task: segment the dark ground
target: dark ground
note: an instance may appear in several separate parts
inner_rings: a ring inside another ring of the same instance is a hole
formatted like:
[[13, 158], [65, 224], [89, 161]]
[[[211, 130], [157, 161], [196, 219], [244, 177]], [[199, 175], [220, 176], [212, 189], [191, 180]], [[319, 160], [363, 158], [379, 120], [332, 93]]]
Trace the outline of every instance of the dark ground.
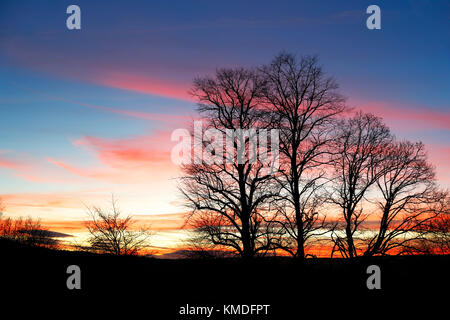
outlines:
[[[41, 248], [30, 248], [0, 239], [0, 278], [3, 305], [6, 299], [20, 301], [27, 306], [29, 301], [40, 301], [40, 307], [53, 309], [55, 305], [67, 304], [72, 311], [83, 312], [84, 308], [99, 311], [125, 310], [129, 312], [143, 311], [146, 319], [208, 319], [206, 316], [183, 316], [178, 314], [181, 306], [214, 306], [221, 311], [226, 304], [270, 304], [268, 316], [226, 315], [216, 311], [209, 319], [300, 319], [341, 314], [351, 318], [364, 318], [376, 315], [390, 318], [395, 314], [403, 316], [425, 310], [429, 316], [438, 309], [448, 316], [450, 256], [427, 256], [381, 257], [367, 261], [360, 260], [352, 263], [341, 259], [311, 259], [302, 267], [289, 259], [279, 258], [262, 259], [247, 263], [235, 259], [217, 260], [164, 260], [140, 257], [116, 257], [64, 251], [54, 251]], [[366, 268], [374, 263], [381, 268], [381, 290], [368, 290], [366, 286]], [[78, 265], [81, 269], [81, 290], [68, 290], [66, 286], [67, 275], [66, 270], [69, 265]]]

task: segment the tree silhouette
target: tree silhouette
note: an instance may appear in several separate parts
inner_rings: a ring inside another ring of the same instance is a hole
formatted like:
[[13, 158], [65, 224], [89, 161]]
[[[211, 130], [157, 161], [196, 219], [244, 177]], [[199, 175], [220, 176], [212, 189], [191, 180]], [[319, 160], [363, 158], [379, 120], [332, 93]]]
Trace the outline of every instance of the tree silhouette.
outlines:
[[427, 242], [422, 242], [425, 246], [426, 251], [433, 253], [446, 254], [450, 254], [450, 200], [447, 196], [447, 200], [446, 207], [448, 209], [437, 217], [430, 221], [428, 231], [430, 231], [432, 235], [428, 235]]
[[[315, 57], [306, 56], [299, 59], [290, 54], [281, 53], [269, 64], [257, 69], [218, 69], [214, 76], [195, 79], [191, 93], [198, 101], [198, 110], [203, 120], [202, 130], [214, 129], [229, 140], [219, 148], [211, 148], [211, 142], [219, 138], [207, 136], [210, 141], [196, 141], [194, 132], [194, 149], [199, 147], [206, 159], [196, 157], [192, 163], [181, 165], [184, 175], [181, 179], [180, 188], [190, 212], [185, 223], [194, 230], [191, 241], [201, 256], [228, 256], [231, 251], [245, 258], [283, 251], [302, 261], [308, 254], [305, 248], [314, 241], [327, 240], [332, 242], [332, 256], [337, 251], [345, 258], [425, 251], [426, 247], [433, 243], [444, 251], [448, 242], [446, 228], [449, 209], [448, 193], [438, 188], [433, 168], [428, 162], [423, 144], [396, 140], [380, 117], [358, 111], [346, 117], [345, 99], [339, 94], [337, 82], [324, 74]], [[256, 140], [257, 133], [270, 129], [279, 129], [279, 165], [253, 157], [262, 151], [273, 156], [274, 152]], [[327, 213], [337, 208], [338, 221], [326, 220]]]
[[267, 89], [264, 95], [269, 112], [275, 120], [276, 127], [280, 129], [280, 173], [277, 179], [282, 190], [282, 201], [278, 201], [278, 208], [280, 215], [279, 223], [285, 232], [285, 236], [279, 238], [278, 246], [300, 260], [305, 257], [305, 245], [307, 240], [314, 236], [324, 234], [325, 217], [318, 212], [325, 199], [321, 195], [325, 181], [324, 164], [328, 162], [329, 145], [333, 137], [332, 133], [335, 123], [335, 117], [345, 110], [344, 98], [337, 92], [338, 86], [334, 79], [326, 76], [317, 62], [317, 57], [306, 56], [299, 59], [290, 54], [282, 53], [276, 57], [269, 65], [261, 68], [262, 73], [267, 82]]
[[344, 232], [333, 232], [332, 239], [334, 243], [333, 251], [337, 249], [345, 257], [352, 258], [358, 255], [354, 237], [361, 225], [368, 215], [363, 207], [362, 203], [370, 187], [374, 185], [384, 172], [378, 168], [386, 156], [382, 151], [393, 139], [388, 128], [383, 123], [381, 119], [371, 114], [366, 114], [359, 112], [354, 116], [341, 122], [333, 147], [335, 151], [335, 156], [333, 160], [334, 174], [329, 201], [340, 207]]
[[59, 241], [53, 238], [51, 232], [41, 226], [39, 219], [32, 219], [31, 217], [25, 218], [20, 217], [15, 219], [9, 217], [5, 219], [0, 217], [0, 237], [18, 242], [26, 245], [33, 246], [50, 248], [54, 249], [59, 246]]
[[262, 99], [266, 81], [253, 70], [238, 68], [236, 69], [218, 69], [214, 77], [197, 78], [194, 82], [192, 93], [199, 101], [198, 109], [204, 120], [204, 129], [215, 129], [226, 137], [232, 129], [231, 143], [228, 149], [224, 147], [224, 155], [228, 161], [208, 163], [202, 160], [183, 166], [184, 176], [181, 180], [181, 190], [191, 211], [186, 223], [196, 230], [196, 238], [199, 243], [233, 251], [245, 258], [250, 258], [258, 254], [263, 254], [272, 248], [271, 234], [276, 231], [270, 218], [266, 213], [269, 203], [278, 192], [271, 173], [272, 165], [262, 162], [259, 157], [245, 156], [246, 152], [252, 152], [256, 155], [262, 146], [255, 144], [256, 132], [251, 129], [264, 129], [268, 127], [263, 118]]
[[331, 233], [334, 244], [333, 252], [337, 249], [343, 257], [352, 258], [360, 255], [367, 256], [424, 252], [424, 242], [429, 242], [432, 231], [431, 223], [443, 214], [448, 213], [448, 193], [439, 189], [435, 181], [435, 174], [432, 166], [428, 163], [424, 145], [407, 141], [396, 141], [379, 117], [359, 112], [353, 117], [342, 122], [334, 147], [337, 151], [333, 161], [334, 170], [333, 187], [329, 200], [341, 209], [342, 224]]
[[106, 210], [95, 206], [88, 208], [88, 213], [91, 219], [85, 223], [90, 235], [88, 242], [90, 246], [89, 250], [99, 253], [103, 253], [117, 255], [135, 255], [148, 246], [148, 240], [151, 234], [148, 229], [132, 230], [134, 222], [132, 216], [121, 217], [121, 212], [118, 208], [115, 200], [113, 196], [111, 203], [111, 209]]
[[420, 247], [416, 244], [421, 241], [426, 241], [431, 231], [427, 226], [436, 219], [440, 220], [440, 216], [448, 211], [448, 193], [438, 190], [435, 181], [435, 175], [433, 167], [428, 163], [423, 143], [412, 143], [408, 141], [392, 142], [384, 151], [387, 157], [380, 165], [379, 171], [383, 173], [376, 182], [377, 188], [382, 195], [381, 200], [377, 200], [377, 205], [381, 212], [377, 233], [369, 239], [364, 252], [365, 257], [380, 254], [385, 254], [394, 250], [398, 253], [420, 251]]

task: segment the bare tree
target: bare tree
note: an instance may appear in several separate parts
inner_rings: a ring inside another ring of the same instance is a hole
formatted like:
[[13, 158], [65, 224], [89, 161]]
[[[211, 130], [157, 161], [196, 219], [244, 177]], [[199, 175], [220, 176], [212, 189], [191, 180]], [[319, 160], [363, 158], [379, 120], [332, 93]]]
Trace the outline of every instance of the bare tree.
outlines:
[[185, 240], [184, 244], [186, 248], [183, 253], [184, 257], [192, 259], [217, 259], [231, 257], [237, 257], [236, 251], [222, 250], [224, 248], [213, 244], [208, 233], [197, 229], [187, 231], [190, 232], [190, 236]]
[[326, 222], [326, 214], [319, 212], [325, 209], [326, 198], [323, 193], [319, 190], [323, 188], [323, 184], [319, 185], [313, 180], [306, 183], [302, 186], [300, 194], [299, 207], [301, 213], [300, 220], [298, 220], [290, 198], [286, 196], [278, 198], [275, 209], [277, 213], [273, 220], [279, 225], [281, 229], [278, 233], [274, 233], [272, 241], [276, 249], [281, 249], [300, 261], [309, 256], [315, 256], [313, 252], [308, 252], [309, 247], [322, 244], [326, 242], [326, 235], [334, 230], [335, 222]]
[[37, 219], [33, 219], [29, 217], [25, 219], [21, 217], [14, 219], [9, 217], [5, 219], [0, 219], [0, 237], [15, 241], [31, 246], [51, 248], [57, 248], [59, 245], [59, 241], [55, 239], [50, 231], [42, 227], [40, 221]]
[[432, 223], [438, 220], [441, 215], [448, 213], [448, 193], [439, 189], [436, 183], [434, 169], [428, 162], [423, 143], [413, 143], [406, 141], [397, 142], [387, 128], [381, 121], [381, 119], [369, 114], [358, 113], [352, 118], [343, 121], [335, 148], [338, 152], [333, 162], [334, 168], [333, 193], [329, 199], [341, 209], [342, 223], [332, 234], [334, 245], [333, 251], [338, 250], [343, 257], [351, 258], [361, 255], [366, 256], [423, 252], [430, 242], [433, 228]]
[[450, 200], [447, 196], [446, 210], [441, 214], [435, 218], [429, 223], [429, 228], [426, 230], [431, 231], [431, 235], [428, 235], [427, 239], [428, 241], [422, 243], [426, 248], [428, 252], [433, 253], [446, 254], [450, 254]]
[[[194, 141], [194, 146], [209, 151], [213, 160], [225, 155], [223, 162], [201, 160], [182, 166], [185, 175], [181, 178], [180, 189], [191, 211], [185, 222], [195, 230], [194, 243], [200, 253], [230, 251], [247, 258], [262, 254], [275, 254], [280, 249], [301, 260], [308, 256], [305, 247], [331, 233], [332, 254], [338, 250], [343, 257], [351, 258], [361, 255], [368, 256], [416, 250], [423, 241], [429, 241], [432, 229], [436, 240], [445, 233], [435, 232], [440, 217], [448, 211], [448, 193], [439, 190], [434, 180], [434, 172], [426, 160], [423, 145], [406, 142], [396, 142], [388, 127], [376, 116], [359, 112], [346, 119], [337, 119], [346, 111], [345, 100], [337, 91], [338, 87], [333, 79], [324, 75], [315, 57], [304, 57], [299, 60], [293, 55], [282, 53], [269, 64], [256, 71], [241, 68], [217, 70], [215, 76], [195, 79], [192, 94], [199, 100], [198, 109], [205, 122], [202, 129], [207, 130], [214, 129], [228, 139], [230, 130], [234, 132], [231, 136], [231, 153], [228, 142], [218, 149], [203, 141]], [[242, 154], [252, 151], [256, 155], [261, 145], [253, 140], [257, 130], [266, 130], [270, 128], [279, 129], [280, 165], [276, 168], [258, 158], [247, 158], [242, 162]], [[330, 204], [339, 210], [340, 220], [327, 223], [326, 213]]]
[[91, 219], [85, 223], [90, 235], [88, 242], [91, 245], [89, 249], [95, 252], [117, 255], [135, 255], [148, 246], [148, 241], [151, 234], [148, 229], [143, 228], [136, 230], [132, 229], [134, 222], [132, 216], [121, 217], [121, 212], [117, 206], [114, 196], [112, 199], [111, 209], [105, 210], [98, 207], [92, 207], [88, 208], [88, 213]]
[[230, 150], [224, 146], [226, 159], [222, 163], [218, 161], [212, 162], [200, 161], [185, 165], [183, 169], [185, 176], [181, 178], [181, 190], [191, 211], [186, 223], [197, 231], [197, 236], [202, 242], [211, 244], [216, 248], [233, 251], [245, 258], [250, 258], [258, 254], [265, 254], [272, 246], [270, 234], [275, 230], [268, 216], [267, 206], [276, 192], [271, 171], [273, 163], [266, 164], [257, 157], [245, 157], [245, 153], [252, 150], [256, 156], [259, 147], [254, 142], [256, 130], [266, 128], [263, 122], [261, 100], [265, 87], [265, 81], [254, 71], [241, 68], [217, 70], [215, 77], [198, 78], [194, 82], [192, 93], [199, 101], [198, 110], [205, 120], [205, 129], [215, 129], [225, 136], [229, 136], [232, 129]]
[[352, 258], [358, 255], [357, 247], [355, 243], [355, 237], [362, 223], [367, 217], [367, 205], [365, 212], [362, 203], [367, 193], [383, 174], [379, 167], [386, 157], [383, 151], [393, 139], [388, 128], [382, 123], [381, 119], [373, 115], [359, 112], [354, 117], [342, 121], [339, 132], [333, 147], [336, 152], [333, 162], [334, 172], [332, 191], [329, 200], [340, 208], [342, 220], [341, 231], [333, 232], [332, 237], [334, 244], [333, 252], [338, 249], [343, 257]]
[[383, 153], [387, 156], [379, 165], [378, 171], [382, 174], [376, 182], [377, 188], [382, 195], [381, 200], [375, 200], [378, 207], [381, 212], [378, 229], [375, 235], [370, 237], [363, 255], [368, 256], [393, 252], [399, 253], [420, 251], [419, 240], [426, 241], [430, 233], [429, 223], [437, 219], [448, 210], [447, 203], [449, 195], [445, 192], [439, 191], [435, 182], [435, 174], [432, 166], [428, 163], [424, 145], [419, 143], [404, 142], [394, 142], [384, 148]]
[[329, 143], [333, 137], [332, 133], [335, 117], [345, 111], [344, 98], [337, 92], [338, 86], [334, 79], [326, 76], [317, 62], [317, 57], [308, 56], [297, 59], [294, 55], [283, 53], [275, 58], [270, 65], [263, 67], [261, 71], [267, 82], [267, 89], [264, 96], [269, 110], [280, 133], [281, 168], [278, 180], [283, 191], [282, 200], [278, 209], [281, 217], [278, 222], [288, 235], [279, 238], [278, 246], [300, 260], [305, 257], [305, 245], [307, 240], [314, 236], [324, 234], [325, 215], [319, 215], [318, 211], [323, 203], [323, 198], [320, 191], [325, 182], [323, 166], [328, 160]]

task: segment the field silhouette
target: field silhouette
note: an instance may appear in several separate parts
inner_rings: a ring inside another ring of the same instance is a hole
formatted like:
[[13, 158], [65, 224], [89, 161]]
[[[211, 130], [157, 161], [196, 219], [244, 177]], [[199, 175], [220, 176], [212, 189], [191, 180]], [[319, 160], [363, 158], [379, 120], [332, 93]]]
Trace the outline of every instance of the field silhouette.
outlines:
[[[75, 303], [83, 310], [91, 304], [110, 304], [116, 299], [121, 306], [134, 305], [133, 310], [142, 310], [148, 313], [151, 319], [206, 319], [205, 316], [178, 316], [179, 308], [186, 305], [213, 306], [219, 308], [227, 304], [270, 304], [269, 315], [245, 316], [214, 314], [213, 319], [290, 319], [306, 311], [321, 314], [346, 314], [346, 302], [351, 307], [353, 316], [363, 314], [354, 312], [362, 307], [374, 314], [398, 313], [403, 315], [414, 310], [428, 308], [424, 300], [431, 297], [436, 304], [439, 297], [444, 298], [449, 284], [450, 256], [421, 256], [373, 257], [369, 259], [307, 259], [303, 265], [290, 258], [263, 258], [246, 261], [231, 258], [219, 259], [160, 259], [137, 256], [118, 256], [30, 247], [6, 240], [0, 240], [2, 259], [0, 270], [3, 276], [2, 289], [11, 298], [15, 297], [36, 299], [44, 299], [48, 302], [63, 301], [69, 305]], [[371, 263], [381, 267], [381, 290], [368, 290], [366, 284], [366, 269]], [[69, 265], [78, 265], [81, 270], [81, 290], [69, 290], [66, 286], [66, 270]]]

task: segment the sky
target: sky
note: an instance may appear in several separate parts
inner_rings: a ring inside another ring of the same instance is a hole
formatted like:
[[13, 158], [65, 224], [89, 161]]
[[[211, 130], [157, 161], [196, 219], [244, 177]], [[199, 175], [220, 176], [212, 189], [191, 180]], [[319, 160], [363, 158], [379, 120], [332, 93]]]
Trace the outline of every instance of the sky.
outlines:
[[[195, 115], [195, 102], [188, 92], [195, 77], [213, 74], [217, 67], [255, 67], [268, 62], [279, 52], [285, 51], [300, 55], [317, 54], [325, 72], [337, 80], [349, 106], [382, 116], [397, 137], [425, 143], [441, 185], [448, 188], [450, 182], [450, 1], [323, 1], [81, 1], [16, 1], [2, 0], [0, 4], [0, 197], [4, 200], [4, 216], [33, 216], [53, 230], [74, 235], [82, 234], [87, 205], [105, 206], [113, 193], [124, 212], [135, 215], [142, 223], [149, 223], [159, 232], [154, 245], [163, 248], [175, 247], [181, 238], [179, 232], [185, 207], [175, 185], [180, 170], [170, 161], [171, 133], [175, 128], [187, 128]], [[373, 3], [381, 7], [381, 30], [368, 30], [366, 8]], [[81, 30], [68, 30], [66, 8], [73, 3], [81, 8]]]

